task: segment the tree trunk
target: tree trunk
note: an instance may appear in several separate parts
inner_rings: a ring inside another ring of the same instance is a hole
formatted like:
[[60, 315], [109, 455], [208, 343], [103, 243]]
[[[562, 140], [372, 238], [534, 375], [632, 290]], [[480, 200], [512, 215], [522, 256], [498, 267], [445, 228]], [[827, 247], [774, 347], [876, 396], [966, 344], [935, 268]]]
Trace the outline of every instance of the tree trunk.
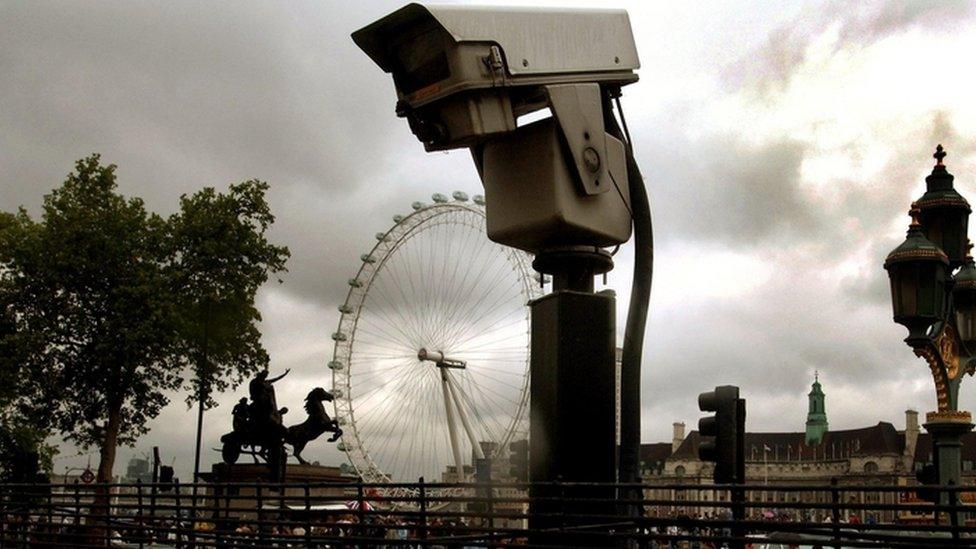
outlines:
[[121, 425], [121, 405], [110, 405], [108, 421], [105, 426], [104, 435], [99, 451], [100, 458], [96, 478], [95, 494], [91, 510], [94, 528], [91, 532], [93, 543], [101, 545], [111, 534], [108, 521], [110, 513], [111, 489], [108, 484], [112, 482], [112, 475], [116, 453], [119, 433]]
[[109, 411], [108, 423], [106, 423], [104, 439], [100, 448], [100, 459], [96, 478], [98, 483], [110, 483], [112, 480], [112, 476], [121, 421], [121, 406], [113, 406]]

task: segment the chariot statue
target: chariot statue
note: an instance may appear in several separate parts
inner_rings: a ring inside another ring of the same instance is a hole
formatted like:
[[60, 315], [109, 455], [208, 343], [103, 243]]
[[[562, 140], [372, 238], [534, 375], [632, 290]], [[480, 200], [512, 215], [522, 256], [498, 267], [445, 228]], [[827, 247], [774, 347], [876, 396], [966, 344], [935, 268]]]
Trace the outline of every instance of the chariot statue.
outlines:
[[232, 410], [232, 431], [221, 436], [221, 453], [224, 463], [235, 464], [243, 453], [251, 455], [256, 464], [261, 460], [267, 462], [276, 476], [282, 471], [287, 455], [285, 445], [291, 445], [291, 454], [302, 464], [309, 463], [300, 455], [307, 444], [326, 432], [333, 432], [329, 442], [335, 442], [342, 434], [337, 422], [330, 417], [325, 409], [324, 402], [332, 402], [333, 395], [319, 386], [313, 389], [306, 395], [304, 407], [308, 417], [302, 422], [285, 428], [282, 417], [289, 411], [286, 407], [278, 409], [274, 383], [287, 375], [289, 370], [274, 378], [269, 378], [269, 370], [262, 370], [250, 381], [248, 387], [250, 401], [246, 398], [241, 398]]

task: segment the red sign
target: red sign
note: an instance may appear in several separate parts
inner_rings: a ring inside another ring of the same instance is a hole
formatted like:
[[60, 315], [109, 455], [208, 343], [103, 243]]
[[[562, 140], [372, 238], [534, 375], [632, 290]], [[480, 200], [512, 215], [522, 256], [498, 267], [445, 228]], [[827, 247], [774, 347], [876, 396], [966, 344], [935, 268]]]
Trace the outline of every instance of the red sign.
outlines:
[[90, 484], [95, 481], [95, 476], [91, 469], [85, 469], [82, 473], [80, 477], [81, 481], [86, 484]]

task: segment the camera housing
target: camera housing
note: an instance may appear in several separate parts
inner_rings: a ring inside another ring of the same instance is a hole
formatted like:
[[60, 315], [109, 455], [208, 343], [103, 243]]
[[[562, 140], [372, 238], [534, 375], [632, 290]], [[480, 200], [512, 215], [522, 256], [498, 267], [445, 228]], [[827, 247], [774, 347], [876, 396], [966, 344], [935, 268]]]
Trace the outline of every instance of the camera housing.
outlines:
[[[632, 229], [625, 144], [606, 133], [607, 101], [620, 87], [637, 81], [639, 62], [627, 12], [622, 10], [508, 8], [460, 6], [429, 6], [413, 3], [353, 33], [352, 38], [384, 71], [392, 74], [398, 98], [396, 113], [405, 119], [427, 151], [470, 148], [485, 188], [488, 234], [491, 240], [534, 253], [573, 246], [608, 247], [628, 241]], [[519, 127], [518, 117], [546, 108], [553, 116]]]
[[627, 12], [623, 10], [552, 9], [464, 6], [428, 6], [412, 3], [351, 34], [355, 43], [385, 71], [392, 74], [398, 95], [397, 114], [408, 119], [412, 130], [428, 151], [470, 147], [488, 137], [515, 130], [517, 117], [548, 106], [541, 86], [592, 81], [620, 86], [637, 81], [639, 63]]

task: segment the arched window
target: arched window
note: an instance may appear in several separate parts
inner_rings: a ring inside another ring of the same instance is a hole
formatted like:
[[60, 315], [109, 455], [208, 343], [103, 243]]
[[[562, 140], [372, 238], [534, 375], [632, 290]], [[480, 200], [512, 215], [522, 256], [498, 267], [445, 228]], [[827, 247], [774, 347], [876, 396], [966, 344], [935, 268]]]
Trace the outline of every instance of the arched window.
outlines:
[[680, 465], [678, 465], [677, 467], [676, 465], [674, 472], [676, 477], [682, 477], [685, 475], [686, 471], [684, 466]]
[[869, 461], [864, 464], [864, 472], [869, 474], [873, 473], [877, 473], [879, 468], [877, 462]]

